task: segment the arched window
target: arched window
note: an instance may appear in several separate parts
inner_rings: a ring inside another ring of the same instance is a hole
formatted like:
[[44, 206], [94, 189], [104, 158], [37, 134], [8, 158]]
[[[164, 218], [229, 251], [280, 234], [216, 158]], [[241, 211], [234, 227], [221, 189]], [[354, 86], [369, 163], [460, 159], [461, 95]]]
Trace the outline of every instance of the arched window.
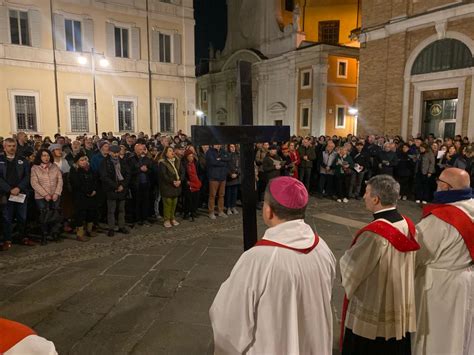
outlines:
[[444, 71], [458, 69], [473, 67], [473, 57], [469, 48], [461, 41], [454, 39], [443, 39], [435, 42], [423, 49], [416, 59], [412, 68], [411, 74], [413, 75]]

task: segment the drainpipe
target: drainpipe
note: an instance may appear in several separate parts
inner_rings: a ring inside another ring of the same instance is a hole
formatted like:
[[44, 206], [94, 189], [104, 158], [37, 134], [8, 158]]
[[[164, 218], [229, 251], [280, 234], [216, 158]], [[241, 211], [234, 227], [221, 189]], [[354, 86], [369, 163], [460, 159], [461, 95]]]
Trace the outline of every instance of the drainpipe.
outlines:
[[53, 55], [54, 77], [55, 90], [56, 108], [56, 113], [58, 133], [61, 133], [61, 125], [59, 108], [59, 104], [58, 81], [57, 64], [56, 57], [56, 38], [54, 22], [53, 9], [53, 5], [52, 0], [50, 0], [50, 9], [51, 25], [51, 29], [53, 49]]
[[148, 72], [148, 77], [149, 105], [149, 116], [150, 134], [150, 138], [152, 134], [153, 135], [153, 104], [152, 80], [151, 61], [151, 57], [150, 52], [151, 48], [150, 43], [150, 35], [149, 12], [149, 0], [146, 0], [146, 14], [147, 34], [147, 38]]

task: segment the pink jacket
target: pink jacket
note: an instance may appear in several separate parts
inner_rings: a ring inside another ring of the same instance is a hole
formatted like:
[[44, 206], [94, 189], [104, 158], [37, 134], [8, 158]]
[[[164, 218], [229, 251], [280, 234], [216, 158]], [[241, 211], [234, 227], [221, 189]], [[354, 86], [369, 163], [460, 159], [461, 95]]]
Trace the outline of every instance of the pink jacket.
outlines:
[[54, 194], [61, 195], [63, 187], [63, 183], [62, 174], [60, 170], [56, 164], [50, 164], [46, 169], [40, 165], [34, 165], [31, 169], [31, 185], [35, 192], [35, 199], [41, 199], [45, 198], [45, 196]]

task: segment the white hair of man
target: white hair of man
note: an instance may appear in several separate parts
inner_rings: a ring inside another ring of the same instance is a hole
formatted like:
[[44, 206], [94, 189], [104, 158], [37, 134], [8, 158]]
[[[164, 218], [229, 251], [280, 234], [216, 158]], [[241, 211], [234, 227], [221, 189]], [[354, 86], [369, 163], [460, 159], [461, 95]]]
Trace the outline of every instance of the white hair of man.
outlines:
[[395, 206], [398, 200], [400, 192], [400, 186], [398, 182], [390, 175], [383, 174], [372, 177], [366, 184], [371, 186], [371, 196], [373, 197], [377, 196], [380, 200], [381, 206]]

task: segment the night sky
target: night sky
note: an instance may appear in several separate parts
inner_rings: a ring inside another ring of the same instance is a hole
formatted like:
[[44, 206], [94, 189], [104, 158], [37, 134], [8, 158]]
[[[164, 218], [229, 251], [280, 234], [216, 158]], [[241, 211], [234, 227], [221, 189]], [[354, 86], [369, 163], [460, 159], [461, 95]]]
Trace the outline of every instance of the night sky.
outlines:
[[195, 58], [198, 74], [202, 74], [206, 72], [207, 65], [209, 54], [209, 44], [213, 43], [215, 50], [222, 50], [225, 45], [227, 30], [227, 11], [226, 0], [194, 0], [195, 17], [196, 21], [195, 34], [195, 39], [196, 53]]

